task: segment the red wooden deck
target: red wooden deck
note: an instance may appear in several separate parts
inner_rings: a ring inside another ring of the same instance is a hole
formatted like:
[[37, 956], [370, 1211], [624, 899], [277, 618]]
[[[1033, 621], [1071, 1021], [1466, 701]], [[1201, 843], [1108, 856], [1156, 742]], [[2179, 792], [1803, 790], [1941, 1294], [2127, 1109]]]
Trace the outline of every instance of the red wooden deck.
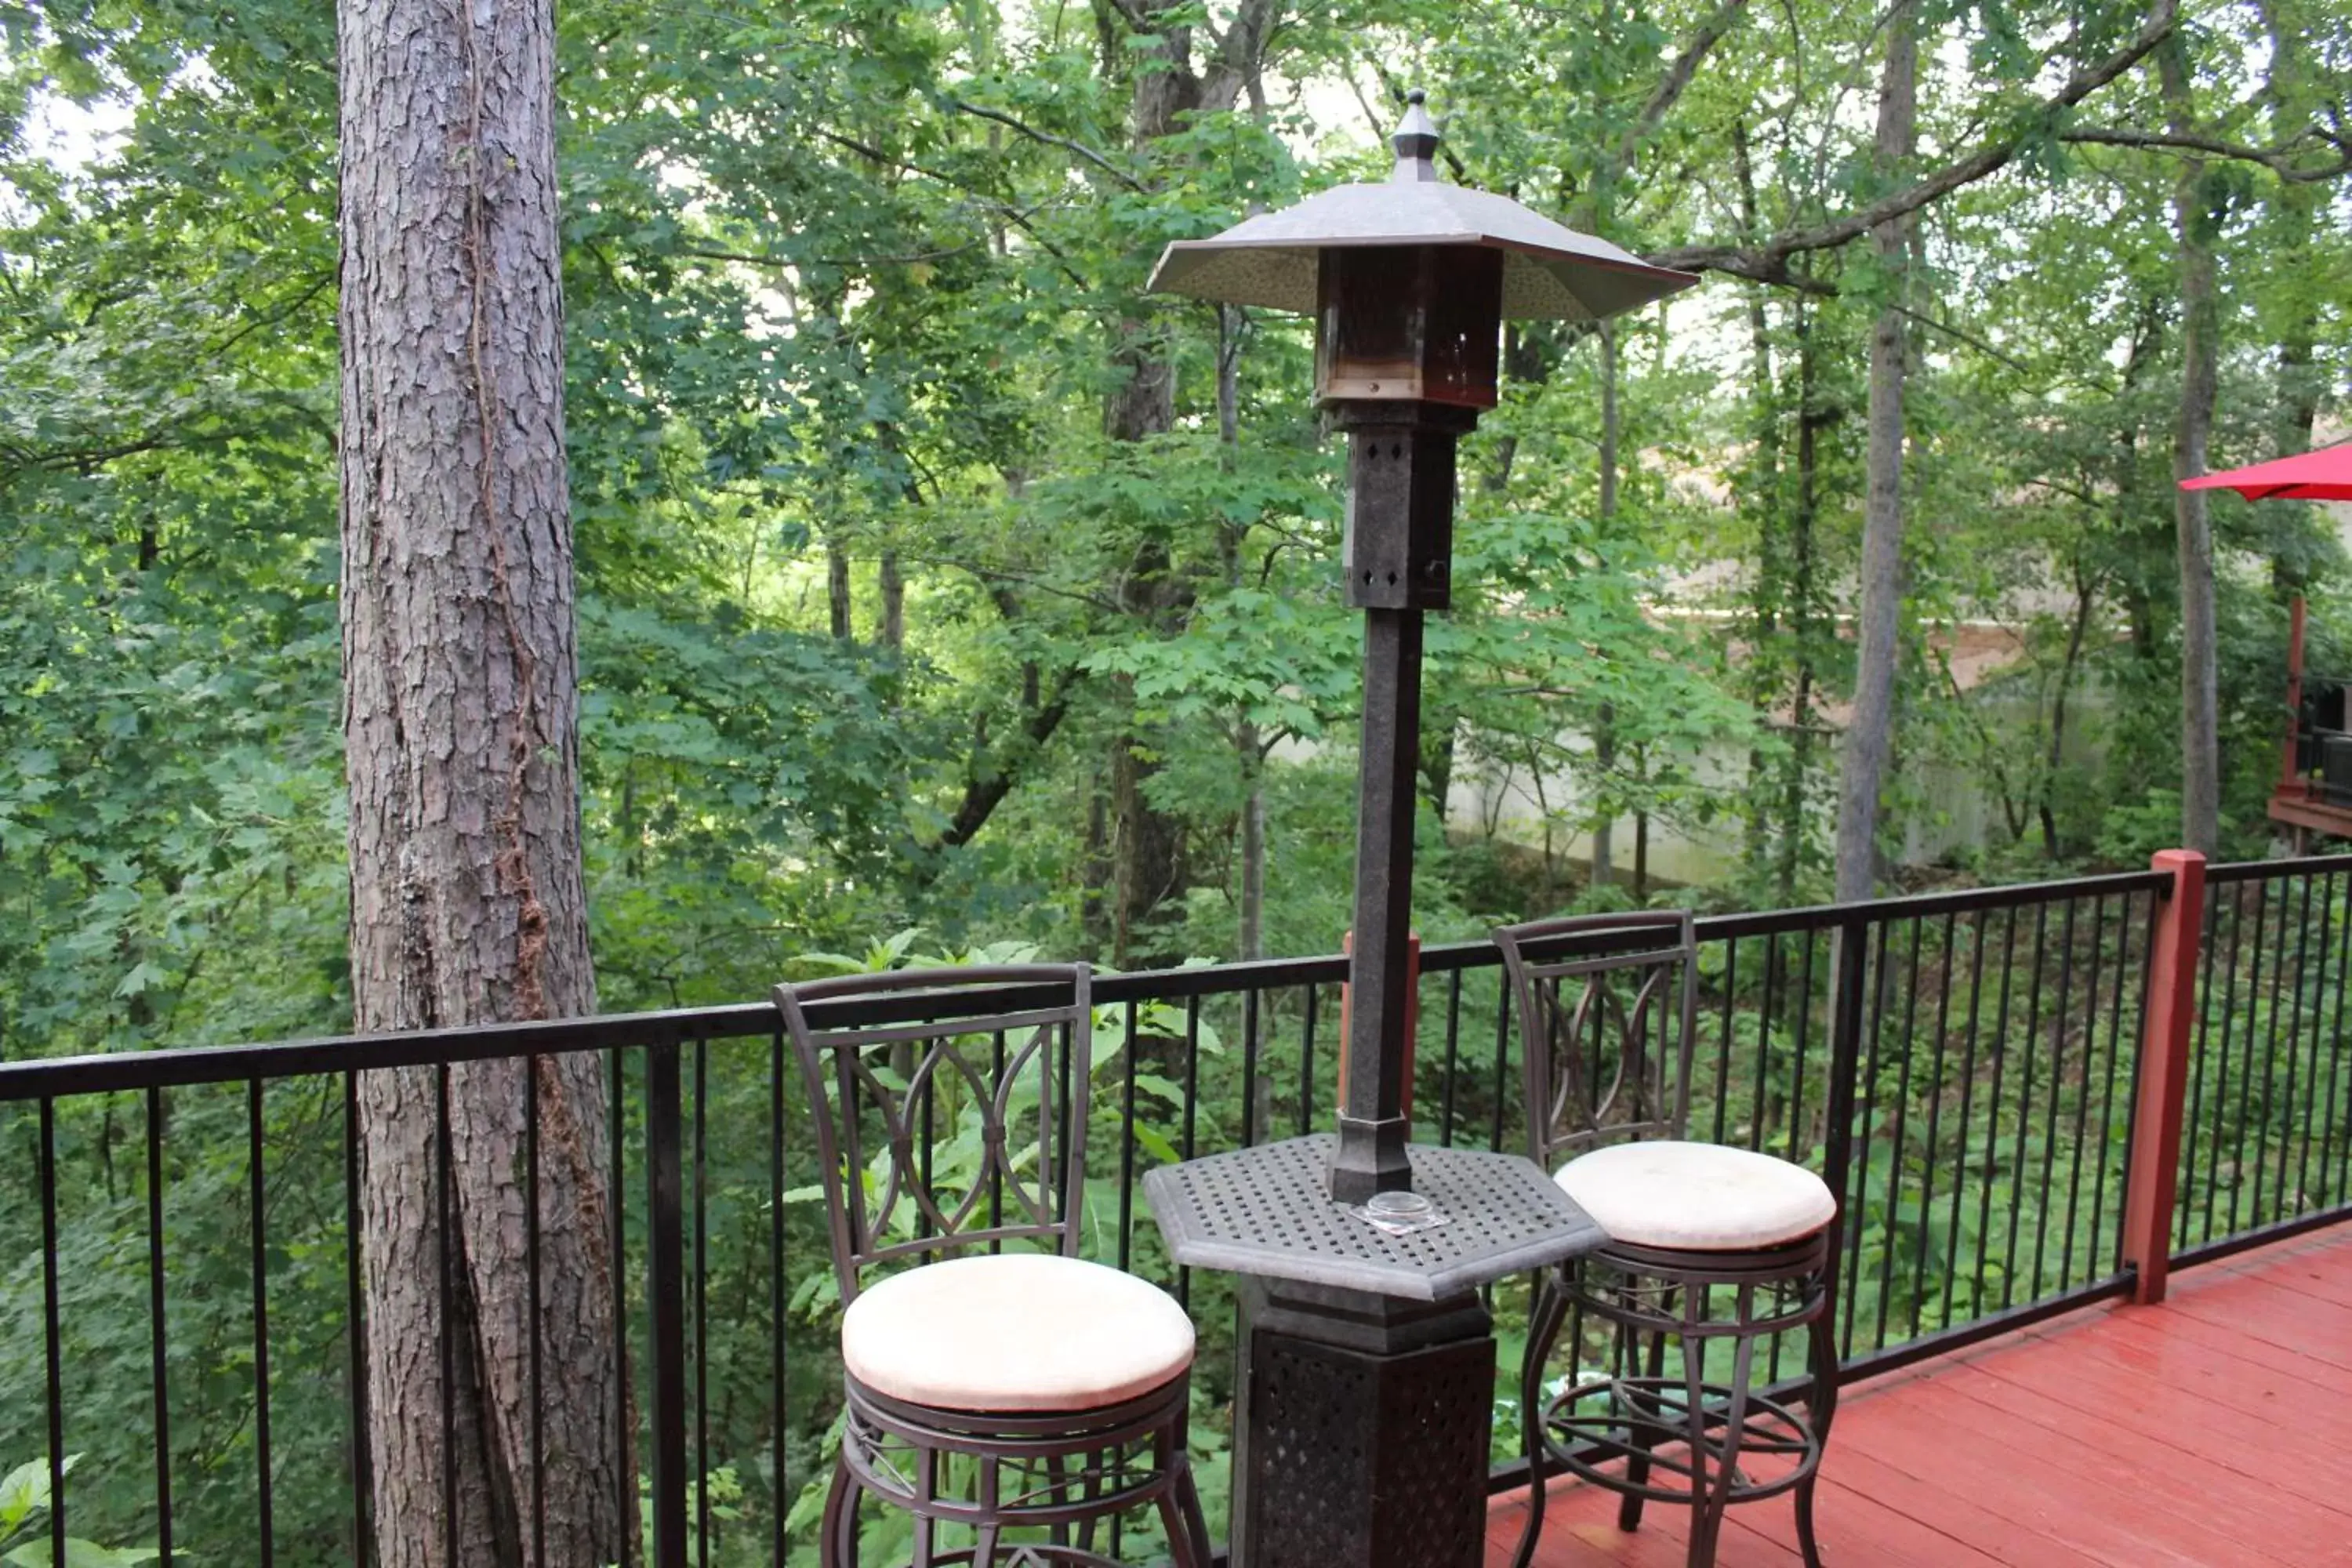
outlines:
[[[2352, 1227], [2338, 1227], [2175, 1275], [2162, 1307], [2097, 1306], [1955, 1356], [1849, 1389], [1839, 1409], [1817, 1504], [1822, 1554], [1829, 1568], [1877, 1568], [1890, 1564], [2257, 1568], [2352, 1563]], [[1688, 1510], [1653, 1504], [1636, 1534], [1616, 1530], [1614, 1497], [1564, 1484], [1551, 1497], [1538, 1568], [1680, 1568]], [[1800, 1563], [1786, 1498], [1729, 1510], [1717, 1560], [1721, 1568], [1784, 1568]], [[1490, 1513], [1489, 1568], [1507, 1568], [1524, 1517], [1524, 1503], [1504, 1500]]]

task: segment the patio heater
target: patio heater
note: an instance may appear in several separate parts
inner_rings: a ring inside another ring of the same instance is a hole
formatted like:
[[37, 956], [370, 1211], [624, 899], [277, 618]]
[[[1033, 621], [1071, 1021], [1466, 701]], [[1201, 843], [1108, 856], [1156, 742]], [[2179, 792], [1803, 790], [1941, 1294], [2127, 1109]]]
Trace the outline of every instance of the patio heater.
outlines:
[[1397, 163], [1388, 183], [1341, 186], [1202, 240], [1170, 245], [1151, 287], [1215, 301], [1315, 314], [1317, 397], [1351, 444], [1344, 560], [1348, 599], [1366, 618], [1356, 890], [1338, 1130], [1213, 1155], [1148, 1172], [1143, 1188], [1176, 1262], [1242, 1276], [1231, 1541], [1234, 1568], [1471, 1568], [1481, 1561], [1496, 1348], [1479, 1286], [1590, 1252], [1606, 1238], [1542, 1168], [1522, 1155], [1410, 1143], [1405, 1107], [1412, 1016], [1409, 942], [1423, 616], [1448, 608], [1456, 442], [1497, 399], [1498, 339], [1505, 318], [1593, 321], [1651, 302], [1696, 280], [1552, 223], [1509, 199], [1440, 182], [1434, 162], [1440, 138], [1417, 90], [1393, 142]]
[[1456, 442], [1497, 399], [1499, 327], [1506, 318], [1595, 321], [1649, 303], [1696, 282], [1694, 275], [1652, 267], [1603, 241], [1566, 229], [1507, 198], [1440, 182], [1433, 161], [1441, 138], [1416, 89], [1392, 142], [1397, 161], [1388, 184], [1338, 186], [1281, 212], [1254, 216], [1212, 239], [1171, 243], [1154, 271], [1150, 287], [1215, 301], [1315, 314], [1317, 398], [1350, 441], [1344, 558], [1347, 597], [1366, 617], [1350, 1006], [1331, 1198], [1349, 1205], [1412, 1185], [1405, 1114], [1408, 953], [1423, 615], [1448, 608]]

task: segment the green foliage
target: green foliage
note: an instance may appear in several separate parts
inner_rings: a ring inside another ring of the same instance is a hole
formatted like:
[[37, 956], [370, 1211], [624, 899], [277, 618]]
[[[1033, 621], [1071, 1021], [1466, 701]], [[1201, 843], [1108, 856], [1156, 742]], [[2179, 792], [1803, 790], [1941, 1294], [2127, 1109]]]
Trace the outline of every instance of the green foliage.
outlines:
[[[52, 1495], [50, 1467], [46, 1458], [28, 1461], [0, 1477], [0, 1561], [18, 1568], [49, 1568], [57, 1563], [55, 1540], [47, 1526]], [[155, 1549], [110, 1549], [70, 1534], [64, 1541], [63, 1568], [134, 1568], [161, 1555]], [[82, 1456], [65, 1455], [58, 1468], [60, 1474], [72, 1471]]]
[[[1795, 904], [1827, 885], [1823, 827], [1852, 657], [1868, 333], [1898, 302], [1911, 325], [1906, 609], [1885, 848], [1907, 874], [1969, 881], [2136, 864], [2178, 837], [2179, 579], [2170, 431], [2180, 400], [2172, 153], [2077, 134], [2162, 125], [2152, 74], [2129, 70], [2071, 116], [2040, 106], [2053, 77], [2116, 47], [2145, 10], [2120, 4], [1929, 7], [1917, 165], [1877, 168], [1861, 111], [1883, 43], [1878, 17], [1811, 4], [1742, 9], [1670, 103], [1664, 68], [1718, 7], [1314, 1], [1283, 5], [1265, 60], [1165, 134], [1139, 135], [1138, 98], [1170, 65], [1113, 8], [816, 0], [559, 6], [566, 387], [580, 591], [582, 806], [600, 1003], [610, 1009], [738, 1000], [781, 975], [1029, 952], [1128, 963], [1239, 952], [1245, 914], [1276, 954], [1329, 952], [1350, 920], [1359, 622], [1338, 594], [1339, 447], [1311, 403], [1311, 329], [1281, 315], [1144, 299], [1159, 248], [1342, 179], [1379, 176], [1397, 88], [1434, 88], [1460, 174], [1642, 252], [1798, 235], [2013, 131], [2021, 154], [1926, 213], [1912, 266], [1896, 271], [1856, 247], [1796, 247], [1598, 340], [1582, 327], [1514, 324], [1502, 400], [1462, 448], [1454, 606], [1430, 631], [1415, 920], [1433, 942], [1505, 918], [1675, 900], [1707, 906]], [[336, 595], [333, 9], [304, 0], [0, 5], [0, 1056], [333, 1033], [350, 1021]], [[2028, 1104], [1988, 1052], [1944, 1055], [1909, 1036], [1873, 1068], [1860, 1310], [1925, 1331], [2051, 1283], [2031, 1254], [2049, 1166], [2061, 1184], [2120, 1177], [2115, 1140], [2063, 1133], [2089, 1080]], [[710, 1463], [720, 1560], [747, 1555], [822, 1469], [836, 1369], [812, 1168], [788, 1176], [783, 1215], [768, 1207], [766, 1058], [714, 1044], [709, 1103]], [[247, 1549], [254, 1474], [253, 1181], [242, 1095], [163, 1096], [168, 1376], [179, 1537], [204, 1561]], [[2247, 460], [2333, 429], [2351, 336], [2344, 214], [2327, 180], [2284, 181], [2271, 163], [2210, 160], [2200, 218], [2220, 257], [2223, 386], [2214, 457]], [[143, 1139], [150, 1106], [63, 1103], [58, 1112], [78, 1530], [152, 1536]], [[262, 1099], [278, 1557], [344, 1561], [339, 1101], [291, 1084]], [[1100, 1116], [1132, 1074], [1144, 1164], [1328, 1112], [1335, 996], [1105, 1012]], [[2298, 505], [2215, 500], [2227, 847], [2266, 847], [2286, 601], [2308, 592], [2315, 670], [2352, 668], [2328, 518]], [[1763, 1068], [1706, 1106], [1709, 1131], [1797, 1155], [1818, 1149], [1828, 962], [1708, 973], [1738, 1058]], [[2190, 5], [2195, 105], [2214, 137], [2298, 150], [2344, 100], [2341, 5], [2281, 45], [2246, 9]], [[0, 1204], [0, 1453], [31, 1453], [40, 1408], [43, 1278], [34, 1205]], [[2224, 1205], [2302, 1139], [2279, 1103], [2208, 1105], [2200, 1166]], [[1465, 1138], [1517, 1135], [1516, 1080], [1439, 1082], [1441, 990], [1426, 989], [1420, 1089]], [[1100, 1254], [1172, 1279], [1148, 1226], [1118, 1235], [1121, 1121], [1097, 1127]], [[1229, 1299], [1192, 1281], [1204, 1329], [1195, 1443], [1213, 1456], [1229, 1397]], [[2291, 1000], [2249, 1000], [2262, 1033], [2210, 1041], [2238, 1092], [2309, 1022]], [[772, 1408], [769, 1227], [781, 1219], [795, 1277], [786, 1416]], [[1116, 441], [1107, 410], [1164, 370], [1170, 417]], [[1228, 4], [1186, 11], [1185, 84], [1230, 22]], [[1173, 847], [1128, 931], [1114, 918], [1155, 832]], [[2080, 1254], [2106, 1247], [2086, 1214], [2048, 1217]], [[1253, 818], [1265, 823], [1262, 903], [1245, 910]], [[1636, 886], [1637, 836], [1684, 858]], [[2114, 1045], [2064, 1035], [2066, 1061], [2112, 1066]], [[1613, 832], [1616, 879], [1585, 869], [1596, 831]], [[1465, 1017], [1492, 1018], [1491, 975], [1469, 977]], [[1221, 359], [1234, 367], [1231, 439], [1220, 427]], [[0, 1114], [0, 1140], [29, 1149], [27, 1115]]]

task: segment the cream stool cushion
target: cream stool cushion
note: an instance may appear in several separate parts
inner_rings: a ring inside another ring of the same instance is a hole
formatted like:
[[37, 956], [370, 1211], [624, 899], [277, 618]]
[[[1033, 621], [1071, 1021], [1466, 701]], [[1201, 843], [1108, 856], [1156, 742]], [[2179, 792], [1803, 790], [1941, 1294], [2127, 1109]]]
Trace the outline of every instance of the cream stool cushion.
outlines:
[[1592, 1151], [1570, 1162], [1556, 1174], [1559, 1184], [1614, 1241], [1664, 1249], [1716, 1251], [1763, 1248], [1804, 1238], [1825, 1227], [1836, 1215], [1836, 1202], [1823, 1180], [1806, 1168], [1761, 1152], [1696, 1142], [1660, 1141], [1622, 1143]]
[[845, 1366], [862, 1385], [892, 1397], [940, 1409], [994, 1412], [1083, 1410], [1117, 1404], [1162, 1385], [1189, 1368], [1194, 1354], [1194, 1330], [1185, 1310], [1158, 1287], [1111, 1268], [1056, 1255], [1009, 1254], [960, 1258], [926, 1265], [882, 1279], [858, 1295], [844, 1316], [841, 1343]]

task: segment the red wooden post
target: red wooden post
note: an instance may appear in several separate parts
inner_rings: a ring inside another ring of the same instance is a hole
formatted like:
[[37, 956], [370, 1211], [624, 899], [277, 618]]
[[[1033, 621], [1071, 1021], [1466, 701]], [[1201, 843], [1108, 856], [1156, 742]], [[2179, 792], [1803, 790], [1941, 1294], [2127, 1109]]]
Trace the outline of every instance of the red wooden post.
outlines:
[[2164, 1300], [2168, 1271], [2190, 1041], [2198, 1005], [2197, 973], [2204, 905], [2206, 857], [2190, 849], [2159, 851], [2152, 859], [2153, 868], [2171, 874], [2172, 890], [2154, 910], [2147, 1003], [2140, 1050], [2140, 1072], [2134, 1142], [2129, 1156], [2123, 1237], [2125, 1261], [2135, 1271], [2134, 1302], [2151, 1305]]
[[[1410, 1123], [1414, 1103], [1414, 1072], [1418, 1021], [1418, 987], [1422, 939], [1417, 931], [1408, 933], [1405, 1024], [1405, 1048], [1402, 1113]], [[1349, 1037], [1350, 985], [1342, 982], [1339, 1038], [1343, 1042]], [[1337, 1096], [1340, 1103], [1345, 1103], [1348, 1080], [1348, 1052], [1339, 1052]], [[1352, 956], [1352, 930], [1343, 934], [1343, 953]]]

